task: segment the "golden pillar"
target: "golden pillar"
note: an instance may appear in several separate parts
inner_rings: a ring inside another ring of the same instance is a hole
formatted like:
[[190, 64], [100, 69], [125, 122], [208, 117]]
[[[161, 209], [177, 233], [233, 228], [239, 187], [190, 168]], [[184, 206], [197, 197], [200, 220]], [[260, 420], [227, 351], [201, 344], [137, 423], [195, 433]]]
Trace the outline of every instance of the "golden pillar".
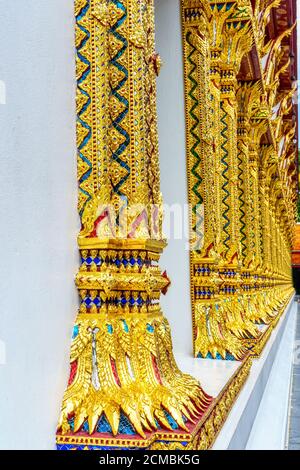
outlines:
[[248, 183], [244, 173], [249, 155], [247, 136], [247, 122], [240, 123], [238, 117], [238, 83], [237, 78], [243, 57], [251, 50], [253, 43], [253, 33], [251, 27], [251, 5], [242, 5], [239, 1], [230, 3], [211, 1], [210, 3], [213, 13], [213, 18], [211, 22], [211, 73], [212, 81], [218, 85], [220, 93], [219, 98], [220, 119], [219, 124], [219, 146], [217, 150], [217, 158], [219, 162], [218, 182], [220, 194], [221, 208], [221, 215], [220, 219], [221, 231], [220, 243], [217, 250], [220, 257], [217, 266], [217, 271], [220, 282], [218, 308], [222, 311], [227, 331], [231, 336], [228, 345], [223, 343], [228, 349], [228, 358], [241, 358], [245, 352], [242, 340], [248, 338], [256, 337], [258, 333], [255, 326], [250, 322], [245, 314], [245, 308], [241, 294], [242, 281], [241, 272], [241, 265], [244, 254], [241, 239], [243, 235], [243, 191], [243, 185]]
[[267, 120], [268, 112], [262, 108], [262, 99], [263, 93], [261, 80], [254, 82], [240, 82], [237, 94], [238, 106], [238, 142], [239, 174], [239, 189], [240, 193], [239, 202], [241, 257], [242, 295], [240, 302], [243, 306], [245, 317], [255, 323], [265, 318], [259, 288], [262, 283], [263, 235], [264, 220], [262, 214], [260, 194], [261, 154], [260, 144], [262, 135], [267, 131], [268, 124]]
[[235, 93], [237, 83], [236, 78], [242, 57], [251, 44], [248, 20], [244, 16], [240, 19], [236, 1], [227, 7], [223, 3], [220, 9], [218, 3], [198, 0], [182, 0], [183, 42], [184, 54], [188, 184], [191, 209], [191, 231], [192, 235], [190, 259], [191, 267], [191, 290], [194, 326], [194, 355], [201, 357], [241, 358], [245, 351], [235, 334], [243, 322], [237, 308], [231, 309], [227, 303], [228, 297], [238, 292], [238, 280], [239, 222], [236, 216], [238, 200], [237, 139], [237, 117]]

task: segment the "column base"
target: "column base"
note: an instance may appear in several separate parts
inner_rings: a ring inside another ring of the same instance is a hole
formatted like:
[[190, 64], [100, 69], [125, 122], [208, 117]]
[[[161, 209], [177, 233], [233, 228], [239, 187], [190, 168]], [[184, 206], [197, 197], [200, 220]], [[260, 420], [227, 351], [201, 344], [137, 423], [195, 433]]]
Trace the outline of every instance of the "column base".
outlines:
[[244, 346], [249, 350], [252, 357], [255, 358], [259, 358], [261, 355], [273, 331], [276, 327], [282, 315], [285, 311], [287, 306], [290, 302], [294, 294], [293, 291], [291, 295], [286, 299], [283, 304], [278, 310], [277, 315], [273, 319], [271, 323], [267, 325], [262, 325], [264, 328], [259, 338], [249, 339], [243, 341]]
[[115, 437], [108, 433], [98, 433], [90, 436], [85, 433], [70, 433], [63, 435], [58, 432], [56, 441], [58, 450], [137, 450], [141, 449], [150, 450], [205, 450], [211, 448], [221, 429], [231, 409], [249, 374], [251, 366], [251, 358], [249, 354], [241, 364], [237, 370], [224, 387], [218, 396], [211, 403], [207, 410], [198, 419], [196, 423], [187, 423], [187, 431], [183, 431], [176, 429], [172, 431], [161, 429], [154, 432], [147, 432], [146, 437], [141, 439], [140, 435], [134, 434], [120, 434]]

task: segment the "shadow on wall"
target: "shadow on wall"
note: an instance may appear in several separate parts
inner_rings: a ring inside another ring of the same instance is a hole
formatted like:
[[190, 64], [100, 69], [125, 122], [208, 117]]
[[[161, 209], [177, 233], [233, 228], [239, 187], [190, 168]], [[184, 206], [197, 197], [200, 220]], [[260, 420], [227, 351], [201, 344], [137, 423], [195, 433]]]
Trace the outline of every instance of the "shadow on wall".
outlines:
[[300, 297], [300, 268], [293, 268], [293, 281], [294, 287], [296, 291], [296, 295], [299, 295]]

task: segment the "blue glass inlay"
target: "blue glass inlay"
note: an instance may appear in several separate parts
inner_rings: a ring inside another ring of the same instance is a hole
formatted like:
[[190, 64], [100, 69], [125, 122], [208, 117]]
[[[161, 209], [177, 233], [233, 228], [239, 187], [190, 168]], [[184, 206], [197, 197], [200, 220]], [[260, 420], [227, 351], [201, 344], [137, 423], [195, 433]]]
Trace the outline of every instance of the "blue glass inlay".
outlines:
[[89, 428], [88, 421], [85, 421], [82, 427], [82, 431], [88, 433], [89, 433]]
[[73, 329], [72, 339], [74, 340], [78, 335], [79, 333], [79, 325], [75, 325]]
[[226, 353], [226, 360], [230, 360], [234, 361], [235, 359], [233, 355], [228, 353]]
[[70, 429], [73, 433], [74, 431], [74, 417], [69, 419], [68, 418], [68, 423], [70, 427]]
[[112, 433], [112, 431], [111, 427], [108, 422], [105, 416], [103, 415], [102, 415], [98, 422], [96, 429], [97, 432], [100, 433]]
[[107, 330], [109, 334], [112, 334], [113, 333], [113, 329], [112, 325], [107, 325]]
[[147, 325], [147, 331], [151, 333], [155, 332], [154, 331], [154, 327], [152, 325], [148, 324]]
[[129, 328], [125, 320], [122, 320], [123, 324], [123, 328], [126, 333], [130, 332], [129, 331]]
[[128, 419], [124, 414], [121, 414], [119, 428], [118, 432], [121, 434], [131, 435], [135, 435], [136, 433], [132, 425]]
[[165, 416], [168, 422], [171, 426], [173, 430], [175, 430], [179, 428], [178, 424], [176, 422], [173, 418], [168, 412], [164, 410]]

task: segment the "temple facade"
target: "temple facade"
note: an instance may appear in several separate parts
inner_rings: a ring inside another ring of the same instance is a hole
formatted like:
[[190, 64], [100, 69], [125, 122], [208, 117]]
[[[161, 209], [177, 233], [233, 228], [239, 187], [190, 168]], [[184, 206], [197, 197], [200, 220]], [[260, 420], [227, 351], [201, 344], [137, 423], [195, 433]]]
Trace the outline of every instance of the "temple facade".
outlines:
[[163, 61], [155, 50], [155, 0], [75, 0], [76, 37], [78, 210], [82, 226], [77, 240], [82, 262], [75, 279], [80, 301], [72, 337], [69, 382], [63, 398], [57, 433], [57, 448], [61, 450], [104, 449], [198, 450], [212, 447], [251, 372], [252, 361], [259, 358], [289, 307], [294, 294], [291, 264], [291, 256], [297, 210], [298, 171], [297, 154], [297, 104], [295, 99], [297, 74], [296, 27], [296, 2], [288, 0], [182, 0], [178, 3], [181, 19], [186, 142], [186, 175], [182, 175], [182, 185], [188, 185], [190, 236], [190, 290], [184, 294], [190, 298], [192, 322], [194, 361], [205, 361], [204, 373], [213, 376], [215, 362], [233, 364], [232, 374], [217, 394], [211, 392], [204, 376], [195, 378], [181, 370], [174, 358], [170, 327], [160, 305], [160, 296], [167, 293], [171, 280], [159, 264], [161, 253], [167, 249], [163, 231], [163, 196], [160, 185], [156, 82]]

